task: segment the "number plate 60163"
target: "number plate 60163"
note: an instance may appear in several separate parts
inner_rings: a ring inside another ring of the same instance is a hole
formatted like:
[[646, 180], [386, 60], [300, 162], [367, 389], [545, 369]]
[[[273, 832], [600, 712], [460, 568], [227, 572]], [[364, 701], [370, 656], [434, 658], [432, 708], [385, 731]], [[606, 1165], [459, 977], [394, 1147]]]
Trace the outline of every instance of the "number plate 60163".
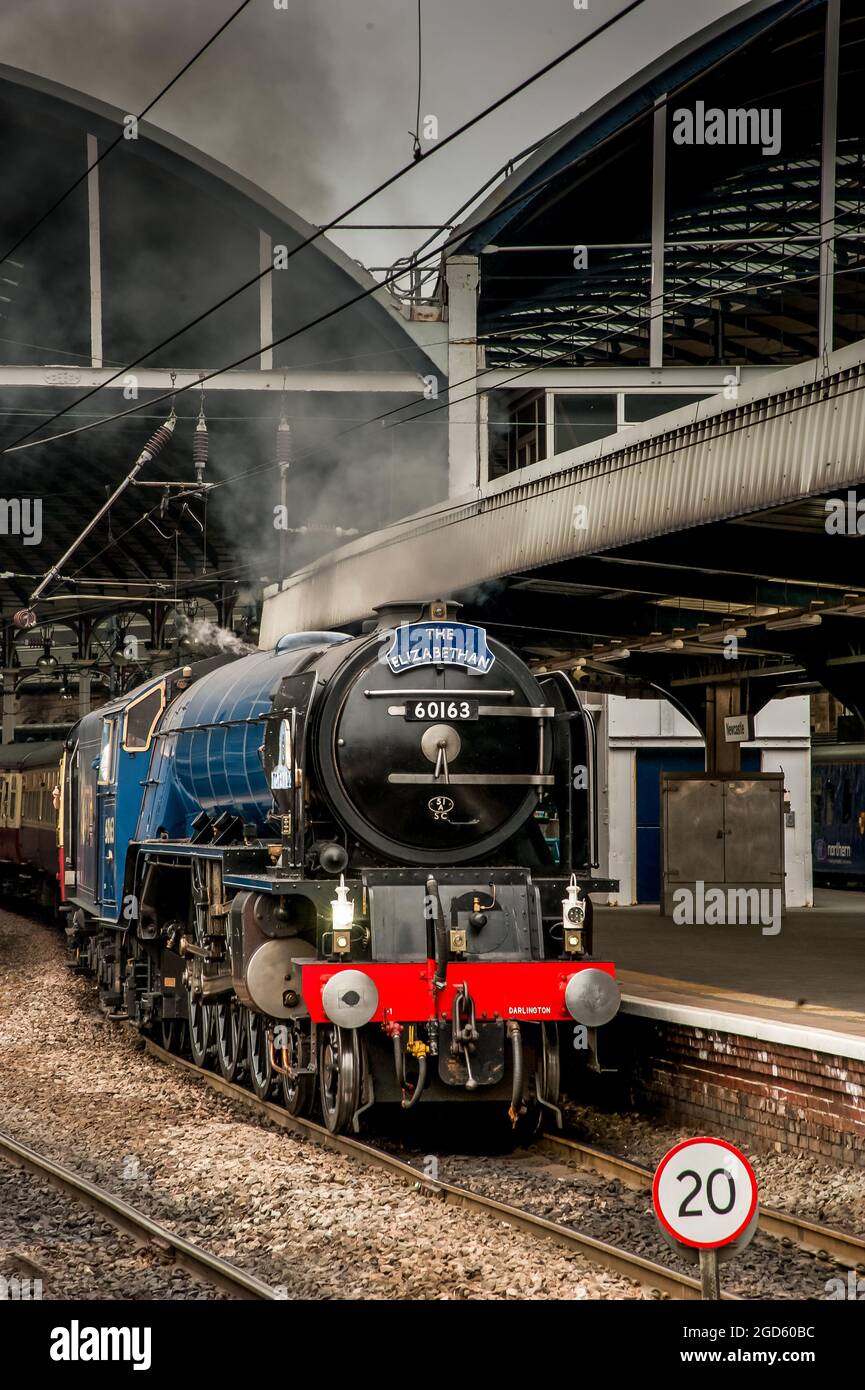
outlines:
[[427, 699], [406, 703], [405, 716], [407, 721], [433, 722], [438, 721], [474, 721], [478, 719], [478, 699], [459, 699], [444, 697], [440, 699]]

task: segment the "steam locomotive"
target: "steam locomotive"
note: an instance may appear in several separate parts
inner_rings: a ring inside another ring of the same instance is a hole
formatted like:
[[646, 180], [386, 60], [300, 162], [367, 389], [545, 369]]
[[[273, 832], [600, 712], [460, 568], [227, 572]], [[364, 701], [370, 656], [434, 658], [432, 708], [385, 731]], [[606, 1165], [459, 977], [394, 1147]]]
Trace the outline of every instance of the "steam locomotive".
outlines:
[[101, 1008], [233, 1080], [246, 1079], [261, 1099], [279, 1092], [289, 1112], [308, 1115], [316, 1106], [330, 1131], [356, 1130], [370, 1106], [391, 1103], [406, 1109], [460, 1098], [493, 1106], [522, 1128], [560, 1115], [560, 1037], [570, 1026], [589, 1050], [620, 1002], [613, 964], [592, 959], [590, 892], [618, 886], [591, 875], [596, 835], [594, 726], [567, 675], [552, 672], [538, 680], [520, 659], [476, 625], [456, 621], [453, 605], [437, 602], [385, 606], [362, 633], [307, 632], [288, 635], [271, 650], [179, 667], [81, 719], [69, 737], [63, 759], [59, 833], [67, 929], [77, 966], [95, 975]]

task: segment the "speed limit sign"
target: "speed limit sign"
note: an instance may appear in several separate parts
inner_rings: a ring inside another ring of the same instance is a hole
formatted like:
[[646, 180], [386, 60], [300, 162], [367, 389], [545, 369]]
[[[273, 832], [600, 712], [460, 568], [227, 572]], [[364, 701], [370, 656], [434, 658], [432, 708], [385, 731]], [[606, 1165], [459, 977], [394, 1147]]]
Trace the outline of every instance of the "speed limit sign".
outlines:
[[758, 1198], [756, 1177], [746, 1157], [729, 1142], [709, 1137], [687, 1139], [669, 1151], [658, 1165], [653, 1182], [653, 1202], [657, 1218], [664, 1230], [678, 1242], [698, 1250], [711, 1250], [733, 1243], [745, 1233], [754, 1216]]

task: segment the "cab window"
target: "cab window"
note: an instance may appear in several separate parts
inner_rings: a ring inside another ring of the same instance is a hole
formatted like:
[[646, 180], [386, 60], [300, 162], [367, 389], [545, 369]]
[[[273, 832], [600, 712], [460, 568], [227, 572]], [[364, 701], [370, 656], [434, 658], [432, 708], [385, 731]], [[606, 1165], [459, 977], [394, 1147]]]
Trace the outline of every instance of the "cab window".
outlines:
[[140, 696], [127, 707], [124, 717], [123, 738], [123, 749], [128, 752], [145, 751], [149, 746], [154, 729], [165, 704], [165, 687], [164, 682]]

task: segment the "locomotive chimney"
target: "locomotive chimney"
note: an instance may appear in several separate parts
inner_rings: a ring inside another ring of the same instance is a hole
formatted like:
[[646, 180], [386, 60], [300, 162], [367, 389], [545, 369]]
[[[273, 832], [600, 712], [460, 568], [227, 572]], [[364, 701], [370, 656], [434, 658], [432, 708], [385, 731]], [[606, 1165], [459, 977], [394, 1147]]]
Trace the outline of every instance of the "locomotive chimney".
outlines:
[[445, 622], [456, 617], [457, 611], [463, 606], [459, 603], [441, 599], [432, 600], [404, 600], [392, 601], [375, 607], [376, 621], [371, 630], [376, 631], [397, 626], [403, 623], [414, 623], [427, 621], [438, 622]]

